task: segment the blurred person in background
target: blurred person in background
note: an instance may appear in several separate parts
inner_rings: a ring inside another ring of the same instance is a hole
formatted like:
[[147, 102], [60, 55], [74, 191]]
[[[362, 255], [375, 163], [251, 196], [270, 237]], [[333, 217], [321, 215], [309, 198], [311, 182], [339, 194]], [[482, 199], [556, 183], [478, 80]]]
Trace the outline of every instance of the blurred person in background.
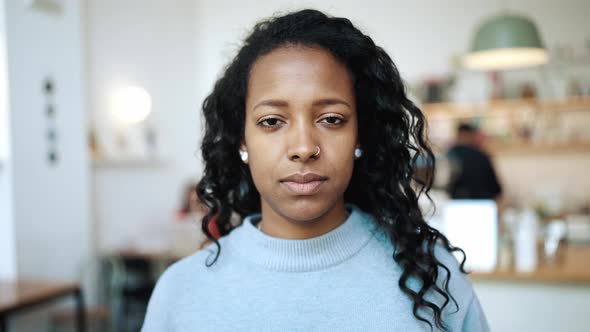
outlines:
[[[426, 158], [429, 166], [434, 156], [425, 139], [425, 120], [421, 111], [408, 99], [398, 70], [386, 52], [345, 18], [331, 17], [316, 10], [302, 10], [258, 23], [203, 103], [205, 130], [201, 148], [205, 169], [197, 188], [198, 197], [211, 209], [202, 221], [202, 228], [213, 244], [170, 267], [160, 279], [152, 295], [143, 328], [144, 332], [167, 331], [386, 331], [489, 331], [481, 306], [461, 264], [454, 258], [452, 251], [463, 251], [452, 246], [444, 236], [425, 222], [418, 205], [418, 198], [429, 191], [433, 176], [423, 173], [423, 180], [414, 178], [418, 158]], [[230, 221], [234, 211], [241, 217], [238, 226]], [[220, 237], [208, 231], [210, 224], [216, 224]]]
[[[202, 248], [210, 242], [201, 228], [201, 220], [207, 214], [209, 210], [200, 200], [196, 191], [196, 183], [190, 182], [185, 186], [182, 197], [181, 208], [177, 211], [175, 221], [172, 226], [172, 232], [171, 249], [174, 255], [178, 257], [183, 257], [193, 253]], [[215, 226], [211, 224], [211, 233], [218, 234], [217, 230], [212, 228]]]
[[451, 166], [451, 173], [447, 189], [448, 194], [454, 199], [490, 199], [494, 200], [498, 203], [502, 192], [502, 188], [498, 180], [491, 158], [484, 152], [480, 146], [480, 137], [478, 129], [472, 125], [467, 123], [461, 123], [457, 128], [457, 136], [455, 144], [448, 150], [447, 157]]
[[183, 192], [181, 208], [177, 211], [177, 220], [181, 222], [187, 221], [194, 220], [200, 221], [204, 215], [208, 212], [207, 206], [202, 203], [199, 199], [196, 190], [196, 183], [191, 182], [186, 185]]

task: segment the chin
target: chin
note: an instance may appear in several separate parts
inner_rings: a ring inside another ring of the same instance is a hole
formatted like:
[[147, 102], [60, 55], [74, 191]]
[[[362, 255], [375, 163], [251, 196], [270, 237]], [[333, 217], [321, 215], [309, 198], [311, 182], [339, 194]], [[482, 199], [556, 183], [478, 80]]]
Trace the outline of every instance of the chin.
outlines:
[[320, 218], [327, 213], [334, 207], [335, 203], [329, 203], [325, 199], [313, 198], [299, 198], [294, 202], [281, 206], [277, 212], [278, 212], [286, 218], [293, 221], [300, 223], [312, 222]]

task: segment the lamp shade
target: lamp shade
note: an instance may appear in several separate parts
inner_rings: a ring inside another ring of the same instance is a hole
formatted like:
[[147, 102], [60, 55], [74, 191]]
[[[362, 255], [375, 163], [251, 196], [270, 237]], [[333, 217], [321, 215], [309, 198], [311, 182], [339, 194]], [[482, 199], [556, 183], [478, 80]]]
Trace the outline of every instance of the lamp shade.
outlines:
[[112, 103], [112, 113], [117, 124], [125, 126], [135, 125], [142, 122], [148, 117], [152, 110], [152, 101], [151, 97], [147, 91], [141, 87], [137, 86], [125, 86], [127, 87], [121, 88], [114, 93]]
[[526, 17], [514, 15], [499, 15], [488, 20], [479, 26], [473, 39], [471, 51], [464, 59], [464, 65], [469, 69], [492, 70], [510, 69], [545, 64], [548, 60], [548, 56], [540, 37], [538, 30], [533, 22]]

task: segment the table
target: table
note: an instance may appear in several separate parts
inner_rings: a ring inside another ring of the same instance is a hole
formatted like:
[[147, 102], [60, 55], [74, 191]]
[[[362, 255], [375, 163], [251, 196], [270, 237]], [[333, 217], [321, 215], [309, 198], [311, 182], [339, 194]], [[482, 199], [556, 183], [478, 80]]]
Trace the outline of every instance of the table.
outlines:
[[82, 291], [78, 283], [43, 280], [18, 280], [0, 280], [0, 332], [7, 332], [8, 326], [7, 326], [9, 317], [20, 312], [31, 309], [67, 296], [73, 296], [76, 303], [76, 323], [77, 331], [82, 332], [86, 331], [85, 311]]

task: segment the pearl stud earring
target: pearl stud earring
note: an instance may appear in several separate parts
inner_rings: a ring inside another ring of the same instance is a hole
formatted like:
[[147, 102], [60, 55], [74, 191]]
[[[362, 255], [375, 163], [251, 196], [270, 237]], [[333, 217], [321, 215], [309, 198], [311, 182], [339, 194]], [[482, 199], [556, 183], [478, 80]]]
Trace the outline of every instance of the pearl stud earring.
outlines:
[[361, 157], [363, 153], [362, 149], [357, 147], [356, 149], [355, 147], [354, 153], [355, 159], [357, 159]]
[[248, 152], [246, 151], [242, 151], [240, 150], [239, 152], [241, 160], [245, 163], [247, 163], [248, 159]]

